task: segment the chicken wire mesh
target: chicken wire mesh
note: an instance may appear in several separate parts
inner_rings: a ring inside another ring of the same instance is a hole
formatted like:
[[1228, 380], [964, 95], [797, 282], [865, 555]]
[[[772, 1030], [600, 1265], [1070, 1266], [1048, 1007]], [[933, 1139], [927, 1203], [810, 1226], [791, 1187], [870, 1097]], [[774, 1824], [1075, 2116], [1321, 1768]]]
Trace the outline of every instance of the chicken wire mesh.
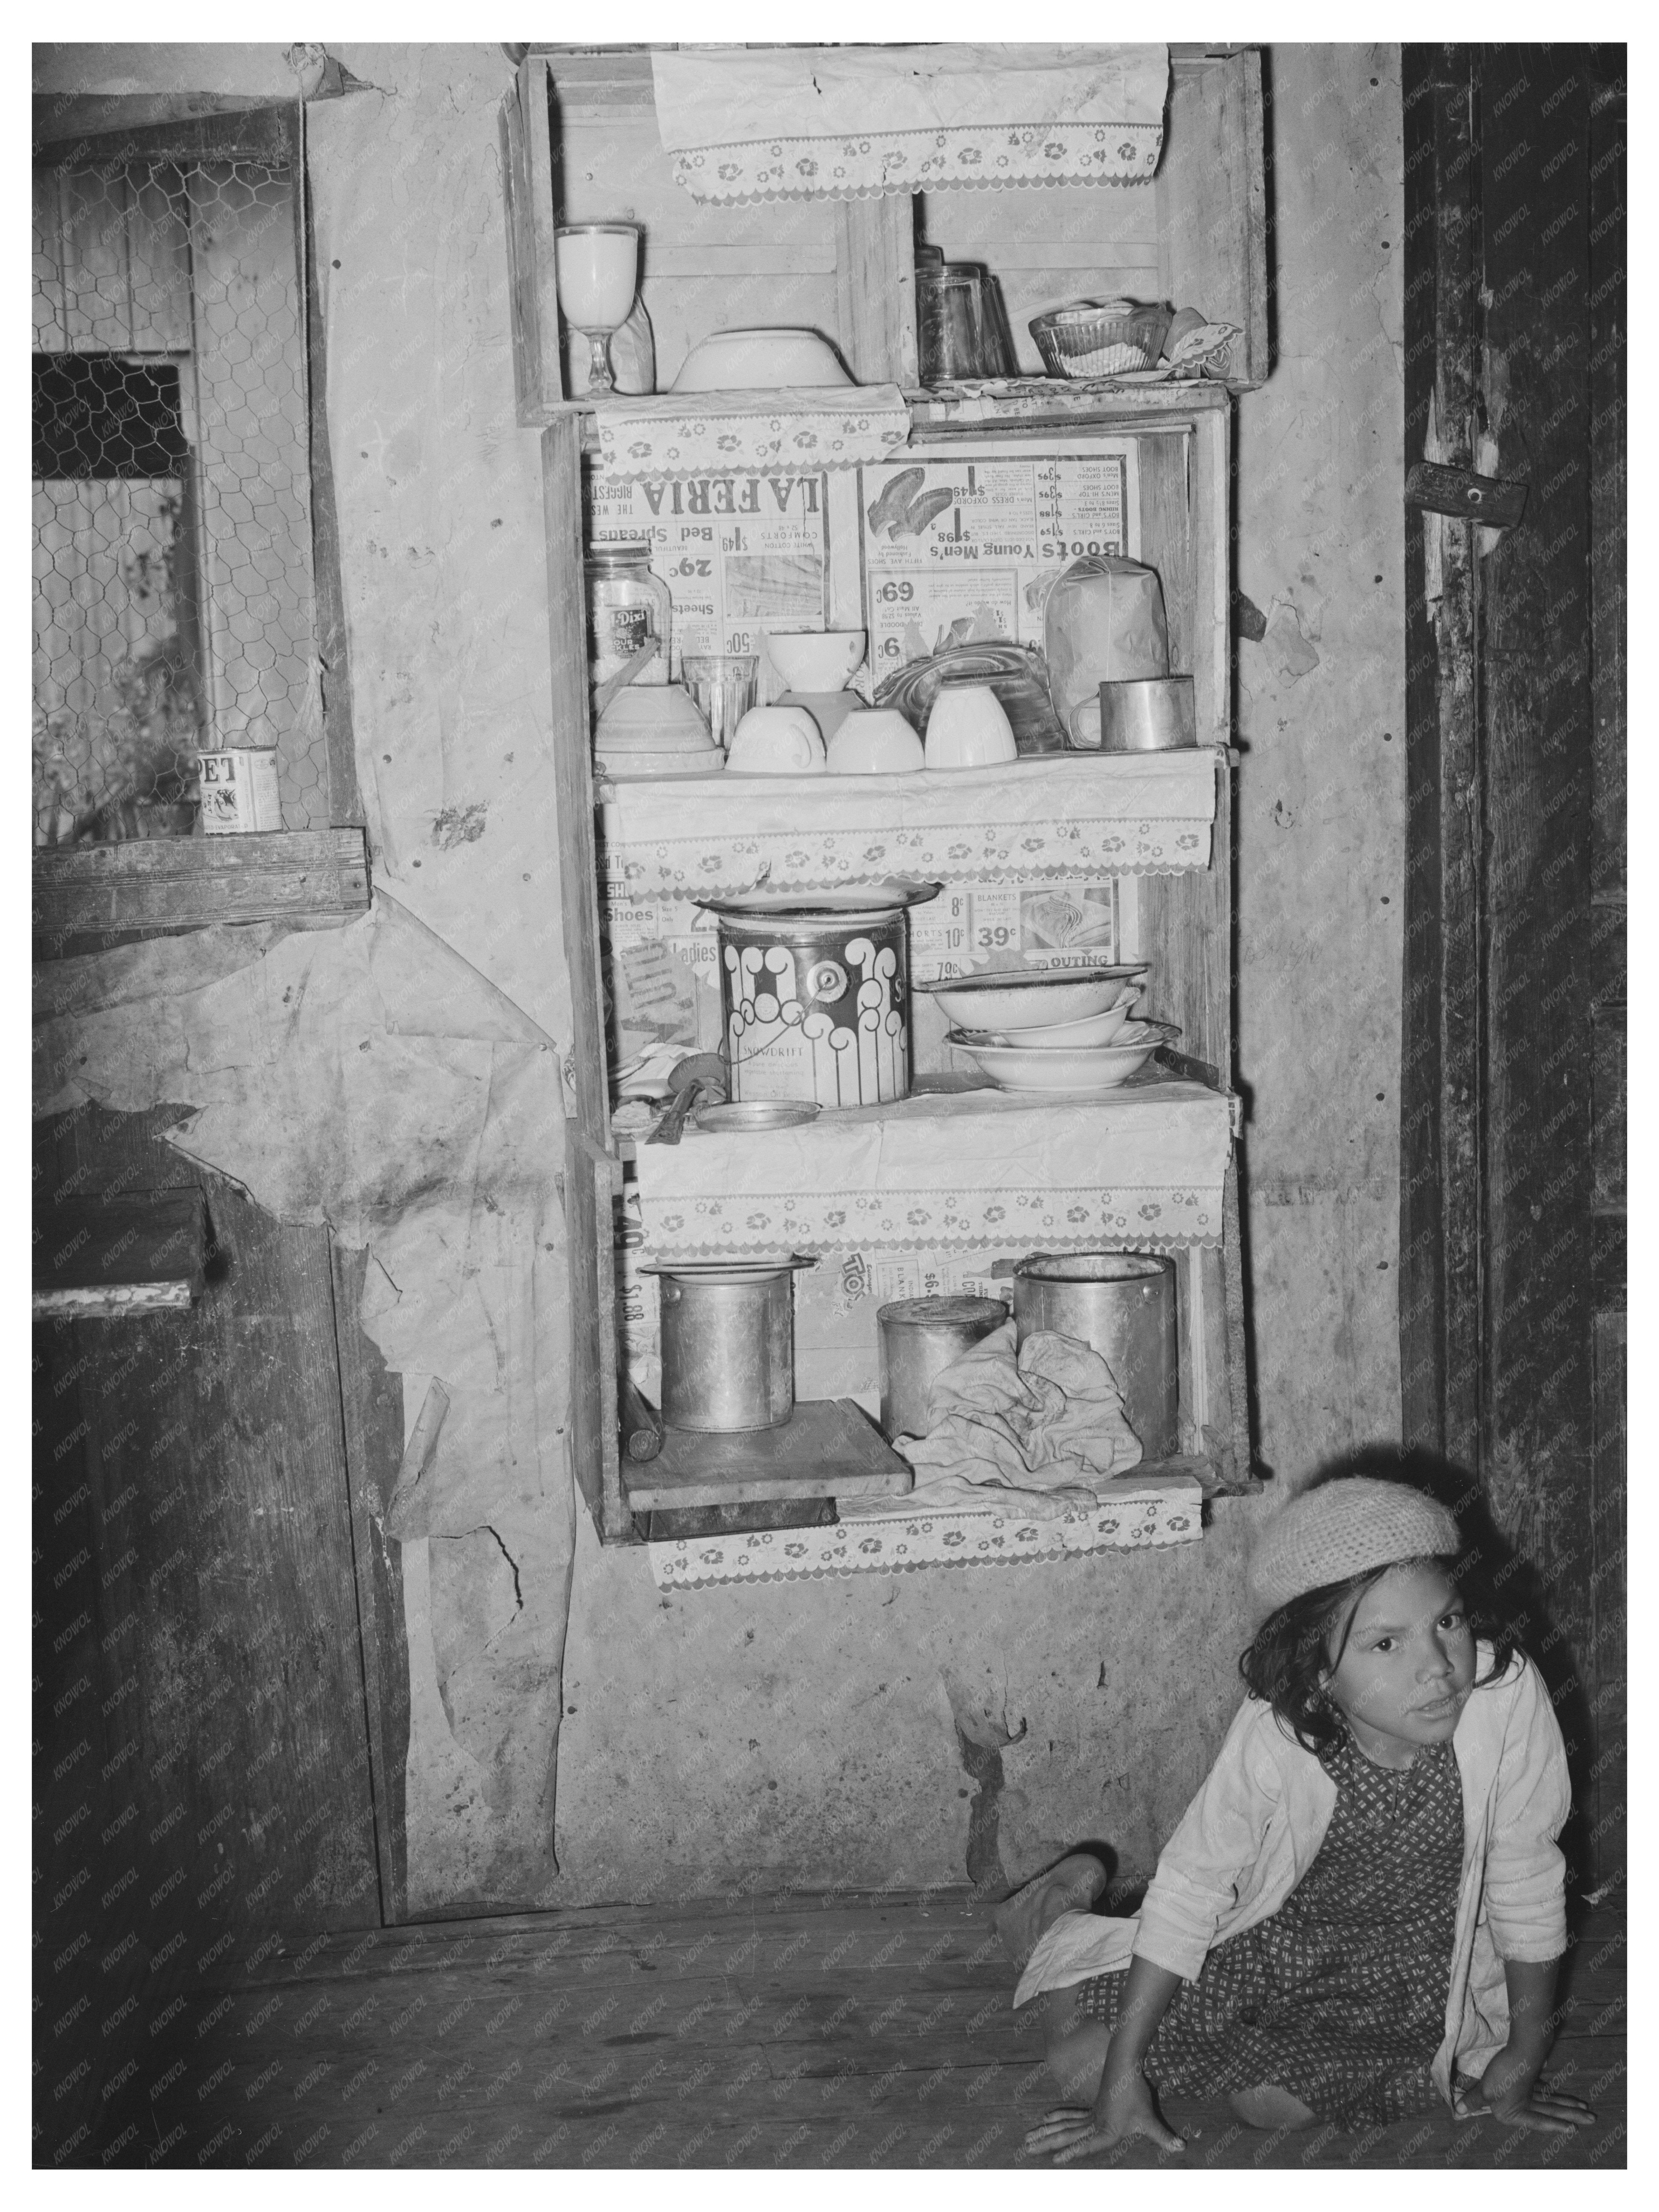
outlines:
[[[331, 811], [314, 637], [304, 348], [293, 177], [288, 169], [240, 161], [40, 168], [34, 179], [33, 664], [33, 814], [37, 845], [196, 834], [209, 827], [325, 827]], [[274, 765], [280, 820], [227, 796], [226, 767], [250, 749]]]

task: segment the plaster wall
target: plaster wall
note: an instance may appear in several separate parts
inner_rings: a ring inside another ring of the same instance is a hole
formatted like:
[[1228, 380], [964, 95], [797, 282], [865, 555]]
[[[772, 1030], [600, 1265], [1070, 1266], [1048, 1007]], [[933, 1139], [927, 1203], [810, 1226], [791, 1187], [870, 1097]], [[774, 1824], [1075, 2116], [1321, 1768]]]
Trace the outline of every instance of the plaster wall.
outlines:
[[1399, 1435], [1398, 1189], [1405, 809], [1403, 525], [1403, 186], [1399, 47], [1354, 45], [1269, 48], [1269, 194], [1275, 352], [1273, 378], [1237, 407], [1236, 585], [1268, 619], [1265, 638], [1237, 645], [1237, 1064], [1253, 1102], [1244, 1145], [1249, 1271], [1262, 1460], [1292, 1485], [1332, 1456]]
[[[410, 1903], [570, 1902], [723, 1890], [1015, 1880], [1085, 1837], [1112, 1845], [1126, 1875], [1142, 1874], [1200, 1775], [1235, 1701], [1247, 1536], [1272, 1501], [1224, 1503], [1201, 1546], [1040, 1567], [658, 1595], [638, 1551], [601, 1552], [578, 1512], [574, 1559], [548, 1477], [562, 1395], [534, 1376], [554, 1340], [525, 1256], [495, 1287], [513, 1327], [479, 1337], [479, 1407], [492, 1379], [538, 1409], [489, 1474], [541, 1565], [508, 1596], [489, 1544], [404, 1551], [411, 1687]], [[1279, 369], [1240, 409], [1237, 582], [1272, 617], [1265, 643], [1240, 649], [1240, 1066], [1255, 1089], [1249, 1192], [1263, 1452], [1287, 1476], [1398, 1424], [1394, 1282], [1402, 805], [1398, 83], [1393, 49], [1273, 50]], [[327, 385], [358, 753], [378, 885], [431, 935], [450, 999], [470, 972], [489, 981], [524, 1020], [524, 1048], [568, 1047], [547, 724], [545, 591], [536, 439], [514, 424], [495, 112], [509, 75], [498, 46], [336, 46], [362, 91], [308, 108], [309, 165], [329, 357]], [[442, 1374], [445, 1267], [498, 1201], [474, 1180], [465, 1222], [428, 1221], [425, 1282], [364, 1316], [401, 1373], [411, 1424], [428, 1373]], [[60, 90], [264, 89], [278, 48], [252, 48], [246, 88], [219, 48], [199, 66], [172, 52], [161, 86], [127, 58]], [[491, 1524], [477, 1470], [454, 1463], [455, 1537]], [[141, 1102], [119, 1028], [104, 1039], [112, 1103]], [[545, 1180], [562, 1156], [555, 1085], [543, 1088]], [[235, 1170], [258, 1194], [269, 1172], [244, 1131]], [[164, 1075], [189, 1100], [202, 1063], [188, 1051]], [[400, 1342], [395, 1312], [407, 1295], [431, 1324]], [[559, 1265], [551, 1228], [535, 1237], [537, 1268]], [[556, 1875], [548, 1786], [558, 1727]], [[556, 1635], [568, 1586], [561, 1723]]]
[[[1399, 1431], [1395, 1283], [1403, 796], [1401, 128], [1396, 47], [1272, 49], [1274, 307], [1279, 353], [1272, 381], [1239, 403], [1236, 581], [1270, 617], [1264, 642], [1239, 647], [1239, 1066], [1254, 1097], [1246, 1152], [1261, 1455], [1291, 1487], [1340, 1452]], [[1111, 1844], [1126, 1876], [1147, 1874], [1237, 1705], [1236, 1656], [1248, 1633], [1242, 1571], [1251, 1527], [1276, 1508], [1272, 1498], [1222, 1504], [1200, 1547], [1050, 1567], [657, 1596], [638, 1558], [577, 1538], [557, 1808], [561, 1897], [631, 1897], [655, 1878], [683, 1890], [945, 1881], [1021, 1877], [1085, 1838]], [[985, 1850], [990, 1803], [995, 1802], [995, 1859]]]

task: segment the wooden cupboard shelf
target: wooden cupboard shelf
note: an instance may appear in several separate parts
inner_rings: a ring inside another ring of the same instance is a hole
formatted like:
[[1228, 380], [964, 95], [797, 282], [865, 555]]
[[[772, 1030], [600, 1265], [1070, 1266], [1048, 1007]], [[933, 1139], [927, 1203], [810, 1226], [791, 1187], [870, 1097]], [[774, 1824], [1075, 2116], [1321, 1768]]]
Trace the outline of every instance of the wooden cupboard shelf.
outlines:
[[[1261, 57], [1255, 48], [1172, 46], [1163, 154], [1152, 181], [1124, 187], [1088, 184], [729, 206], [696, 204], [678, 187], [657, 132], [650, 49], [528, 49], [501, 114], [520, 422], [538, 427], [586, 404], [565, 392], [565, 343], [553, 282], [553, 231], [558, 223], [611, 219], [623, 204], [647, 234], [642, 295], [655, 332], [659, 388], [668, 386], [693, 343], [729, 324], [762, 321], [817, 328], [835, 340], [859, 383], [918, 386], [913, 245], [923, 234], [953, 258], [985, 261], [1001, 281], [1024, 373], [1038, 369], [1026, 327], [1031, 314], [1080, 296], [1128, 295], [1198, 307], [1212, 320], [1237, 326], [1232, 388], [1263, 383], [1269, 370]], [[763, 308], [732, 312], [732, 299], [765, 301]]]
[[[814, 325], [835, 339], [860, 383], [897, 383], [911, 413], [909, 461], [1041, 438], [1063, 455], [1103, 440], [1134, 440], [1139, 492], [1128, 541], [1163, 579], [1172, 666], [1193, 675], [1209, 787], [1202, 856], [1091, 857], [1079, 880], [1133, 876], [1117, 957], [1146, 958], [1152, 969], [1146, 1011], [1179, 1026], [1180, 1047], [1156, 1080], [1081, 1115], [1079, 1182], [1104, 1182], [1108, 1133], [1143, 1115], [1149, 1130], [1177, 1097], [1220, 1117], [1218, 1224], [1176, 1249], [1183, 1470], [1220, 1495], [1250, 1486], [1236, 1170], [1229, 1155], [1241, 1115], [1232, 1091], [1230, 391], [1212, 382], [1091, 390], [1051, 381], [1007, 392], [921, 391], [915, 377], [913, 244], [920, 234], [997, 270], [1017, 319], [1028, 291], [1062, 298], [1102, 289], [1090, 251], [1099, 240], [1115, 277], [1103, 289], [1194, 305], [1241, 328], [1239, 385], [1261, 381], [1267, 369], [1260, 61], [1251, 50], [1174, 50], [1164, 151], [1154, 188], [996, 191], [776, 207], [699, 207], [678, 190], [656, 136], [648, 50], [529, 51], [503, 112], [520, 420], [543, 427], [553, 731], [563, 926], [573, 1000], [564, 1188], [571, 1270], [571, 1436], [576, 1477], [605, 1542], [637, 1538], [631, 1489], [650, 1468], [623, 1469], [618, 1448], [618, 1245], [624, 1202], [624, 1157], [637, 1173], [647, 1155], [612, 1134], [606, 1069], [613, 1054], [600, 910], [601, 842], [607, 881], [668, 902], [708, 884], [658, 853], [636, 875], [642, 844], [617, 854], [658, 802], [717, 812], [729, 831], [795, 793], [746, 792], [738, 779], [688, 779], [675, 799], [664, 787], [594, 786], [582, 588], [584, 472], [597, 446], [592, 410], [566, 398], [551, 243], [556, 222], [606, 217], [624, 202], [647, 233], [644, 295], [657, 335], [659, 386], [670, 385], [689, 346], [731, 321], [734, 287], [763, 285], [767, 320]], [[1058, 772], [1079, 792], [1141, 772], [1079, 754]], [[751, 1147], [723, 1154], [735, 1203], [759, 1157]], [[860, 879], [851, 862], [842, 875], [786, 864], [773, 883]], [[988, 1261], [1043, 1244], [1011, 1219], [1004, 1255], [975, 1238]], [[913, 868], [896, 845], [879, 868], [950, 877], [949, 866]], [[1021, 855], [985, 879], [1025, 887]], [[1006, 1094], [979, 1093], [987, 1115], [1014, 1114]], [[806, 1385], [820, 1402], [866, 1384]], [[801, 805], [822, 809], [829, 785], [817, 777]], [[921, 1069], [938, 1042], [918, 1038]], [[963, 884], [981, 873], [957, 855]], [[801, 850], [818, 819], [802, 816]]]

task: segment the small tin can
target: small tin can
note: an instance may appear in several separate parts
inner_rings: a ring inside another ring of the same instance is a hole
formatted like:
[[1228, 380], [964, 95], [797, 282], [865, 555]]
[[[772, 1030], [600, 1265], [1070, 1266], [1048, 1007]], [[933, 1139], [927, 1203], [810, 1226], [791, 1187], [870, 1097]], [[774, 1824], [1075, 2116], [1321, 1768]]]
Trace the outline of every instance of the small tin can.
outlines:
[[283, 829], [276, 750], [271, 748], [235, 748], [202, 752], [198, 757], [201, 817], [204, 834], [216, 835], [276, 830]]
[[921, 1436], [927, 1433], [928, 1395], [933, 1379], [1007, 1320], [1009, 1309], [1000, 1301], [968, 1294], [917, 1297], [886, 1304], [877, 1312], [880, 1346], [880, 1428], [890, 1442], [900, 1435]]

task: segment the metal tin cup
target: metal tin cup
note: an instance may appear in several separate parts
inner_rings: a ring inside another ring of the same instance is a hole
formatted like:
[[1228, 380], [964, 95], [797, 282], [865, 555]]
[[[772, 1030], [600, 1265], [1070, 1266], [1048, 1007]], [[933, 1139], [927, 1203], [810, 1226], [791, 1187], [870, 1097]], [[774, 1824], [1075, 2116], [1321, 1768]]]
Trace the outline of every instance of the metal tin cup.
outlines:
[[842, 915], [719, 919], [722, 1007], [733, 1099], [801, 1098], [829, 1107], [856, 1107], [904, 1098], [909, 1091], [908, 920], [902, 908]]
[[880, 1354], [880, 1428], [890, 1442], [900, 1435], [925, 1436], [928, 1425], [928, 1395], [933, 1379], [1007, 1320], [1008, 1308], [1000, 1300], [966, 1295], [927, 1297], [897, 1301], [882, 1306], [878, 1312]]
[[1188, 675], [1107, 680], [1099, 684], [1100, 746], [1106, 752], [1153, 751], [1196, 747], [1197, 738], [1194, 679]]
[[641, 1271], [659, 1273], [663, 1420], [667, 1426], [692, 1431], [732, 1433], [778, 1427], [790, 1420], [794, 1403], [792, 1278], [795, 1261], [689, 1268], [682, 1273], [665, 1265]]
[[1011, 1296], [1020, 1343], [1037, 1331], [1052, 1330], [1081, 1340], [1104, 1358], [1123, 1400], [1126, 1415], [1148, 1462], [1168, 1458], [1178, 1450], [1178, 1368], [1174, 1262], [1160, 1255], [1116, 1251], [1094, 1251], [1060, 1255], [1033, 1255], [1018, 1263]]

